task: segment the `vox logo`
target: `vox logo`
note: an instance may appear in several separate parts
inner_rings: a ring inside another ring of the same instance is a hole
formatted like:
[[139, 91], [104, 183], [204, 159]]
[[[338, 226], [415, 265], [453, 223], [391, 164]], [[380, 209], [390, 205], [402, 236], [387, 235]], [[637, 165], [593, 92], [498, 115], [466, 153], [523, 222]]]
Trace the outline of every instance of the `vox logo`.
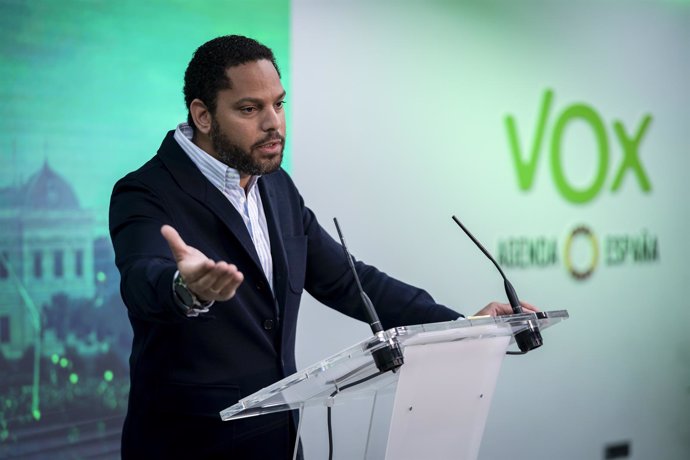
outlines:
[[[556, 188], [563, 198], [572, 203], [581, 204], [591, 201], [604, 189], [609, 176], [611, 144], [617, 142], [622, 152], [622, 160], [616, 167], [610, 187], [611, 192], [619, 189], [625, 176], [632, 173], [643, 192], [651, 192], [651, 184], [640, 160], [640, 146], [652, 120], [652, 115], [646, 114], [634, 129], [628, 131], [621, 121], [615, 120], [612, 124], [614, 137], [609, 135], [604, 121], [594, 108], [582, 103], [576, 103], [565, 108], [556, 118], [550, 134], [549, 150], [550, 170]], [[543, 144], [549, 140], [544, 138], [555, 93], [551, 90], [546, 90], [543, 96], [534, 136], [528, 150], [527, 144], [520, 144], [516, 120], [512, 115], [507, 115], [505, 119], [510, 149], [514, 162], [519, 188], [524, 191], [532, 188]], [[596, 172], [591, 180], [584, 185], [573, 184], [565, 173], [563, 159], [564, 135], [569, 124], [577, 120], [583, 122], [590, 128], [596, 144], [597, 158]]]

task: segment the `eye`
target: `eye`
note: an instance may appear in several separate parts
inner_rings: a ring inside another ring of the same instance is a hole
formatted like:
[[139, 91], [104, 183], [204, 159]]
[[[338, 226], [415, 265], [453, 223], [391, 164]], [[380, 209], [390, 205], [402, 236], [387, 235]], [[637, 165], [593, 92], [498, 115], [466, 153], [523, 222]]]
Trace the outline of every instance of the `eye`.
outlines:
[[283, 108], [286, 103], [285, 99], [280, 101], [276, 103], [276, 108], [281, 109]]
[[250, 114], [254, 113], [257, 109], [256, 107], [252, 106], [245, 106], [247, 107], [242, 107], [239, 109], [242, 113], [246, 114]]

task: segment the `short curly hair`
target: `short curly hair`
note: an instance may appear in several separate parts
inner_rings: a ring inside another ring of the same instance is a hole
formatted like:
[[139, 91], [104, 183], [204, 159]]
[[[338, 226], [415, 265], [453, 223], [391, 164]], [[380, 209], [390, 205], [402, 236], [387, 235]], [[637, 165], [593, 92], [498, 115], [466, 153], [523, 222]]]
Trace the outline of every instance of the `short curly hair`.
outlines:
[[191, 102], [195, 99], [200, 99], [206, 106], [213, 115], [216, 109], [218, 91], [232, 87], [232, 83], [225, 72], [228, 68], [264, 59], [268, 60], [273, 64], [280, 77], [280, 72], [273, 53], [271, 49], [248, 37], [237, 35], [228, 35], [215, 38], [201, 45], [194, 53], [185, 72], [183, 92], [188, 113], [187, 120], [190, 127], [196, 129], [189, 109]]

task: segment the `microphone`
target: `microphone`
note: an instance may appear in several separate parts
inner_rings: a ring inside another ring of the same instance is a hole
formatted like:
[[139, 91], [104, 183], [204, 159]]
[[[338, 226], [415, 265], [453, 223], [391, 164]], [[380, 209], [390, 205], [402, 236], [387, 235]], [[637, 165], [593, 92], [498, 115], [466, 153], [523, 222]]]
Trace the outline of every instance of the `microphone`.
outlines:
[[[504, 281], [504, 288], [514, 314], [522, 314], [523, 311], [515, 290], [496, 261], [491, 255], [460, 221], [455, 215], [451, 217], [456, 223], [494, 265], [498, 270]], [[544, 343], [538, 326], [530, 322], [527, 329], [515, 335], [516, 343], [523, 354], [531, 350], [539, 347]]]
[[384, 339], [382, 326], [372, 302], [363, 289], [358, 275], [354, 265], [353, 259], [347, 248], [345, 240], [337, 219], [334, 216], [333, 220], [340, 239], [342, 248], [354, 277], [358, 291], [365, 309], [366, 316], [374, 336], [378, 338], [380, 342], [387, 342], [386, 346], [372, 352], [375, 363], [381, 373], [391, 370], [395, 372], [404, 362], [402, 351], [396, 337], [394, 337], [389, 340]]

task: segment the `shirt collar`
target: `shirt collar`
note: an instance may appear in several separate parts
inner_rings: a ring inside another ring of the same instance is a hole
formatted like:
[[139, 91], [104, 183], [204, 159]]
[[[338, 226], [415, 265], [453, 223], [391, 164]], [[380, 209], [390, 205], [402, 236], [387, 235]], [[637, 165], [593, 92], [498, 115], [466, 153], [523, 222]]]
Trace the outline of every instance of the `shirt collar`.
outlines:
[[[223, 193], [229, 192], [229, 188], [240, 188], [240, 175], [239, 171], [228, 166], [211, 155], [192, 142], [193, 134], [193, 129], [186, 123], [180, 123], [177, 127], [174, 134], [174, 138], [183, 150], [207, 179]], [[248, 182], [247, 193], [251, 191], [260, 176], [252, 176]]]

